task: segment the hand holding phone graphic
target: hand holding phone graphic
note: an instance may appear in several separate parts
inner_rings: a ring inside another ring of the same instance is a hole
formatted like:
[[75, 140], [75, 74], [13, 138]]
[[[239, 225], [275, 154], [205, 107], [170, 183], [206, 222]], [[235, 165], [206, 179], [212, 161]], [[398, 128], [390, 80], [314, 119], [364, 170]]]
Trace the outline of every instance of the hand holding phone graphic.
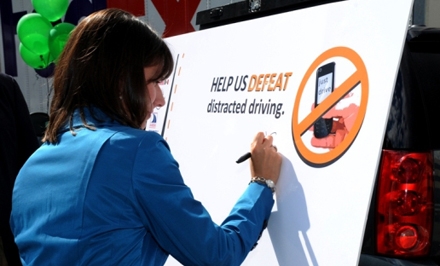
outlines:
[[[334, 62], [330, 62], [318, 68], [316, 74], [315, 97], [315, 107], [317, 106], [334, 91], [334, 82], [335, 64]], [[314, 136], [317, 138], [324, 138], [328, 136], [331, 132], [333, 123], [333, 118], [326, 118], [320, 117], [314, 124]]]

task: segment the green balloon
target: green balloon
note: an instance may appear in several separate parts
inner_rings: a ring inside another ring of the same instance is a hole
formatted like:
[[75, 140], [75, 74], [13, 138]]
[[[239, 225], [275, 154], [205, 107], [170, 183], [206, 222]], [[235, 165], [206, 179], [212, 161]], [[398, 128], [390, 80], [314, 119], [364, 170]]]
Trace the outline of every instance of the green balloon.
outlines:
[[50, 21], [53, 22], [58, 20], [64, 16], [67, 10], [69, 4], [69, 0], [32, 0], [32, 4], [36, 11], [44, 17]]
[[25, 15], [21, 17], [17, 25], [17, 34], [21, 42], [27, 49], [36, 54], [47, 54], [49, 51], [49, 31], [53, 28], [51, 23], [45, 18], [39, 14], [35, 13], [31, 13]]
[[47, 67], [53, 60], [51, 57], [49, 52], [45, 54], [36, 54], [31, 51], [25, 47], [21, 42], [19, 45], [19, 53], [24, 62], [29, 66], [35, 69], [43, 69]]
[[50, 52], [55, 61], [57, 61], [59, 56], [64, 48], [66, 44], [71, 32], [75, 27], [75, 25], [65, 22], [63, 22], [56, 25], [50, 30], [49, 41]]

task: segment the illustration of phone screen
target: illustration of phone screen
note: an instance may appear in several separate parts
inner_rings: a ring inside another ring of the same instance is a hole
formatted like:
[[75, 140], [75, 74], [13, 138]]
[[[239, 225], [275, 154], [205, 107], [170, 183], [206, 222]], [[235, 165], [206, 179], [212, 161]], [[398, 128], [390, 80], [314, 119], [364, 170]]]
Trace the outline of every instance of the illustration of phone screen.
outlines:
[[[335, 63], [331, 62], [322, 66], [318, 68], [316, 73], [315, 96], [315, 107], [317, 106], [334, 91], [334, 86]], [[321, 117], [314, 123], [314, 136], [317, 138], [323, 138], [329, 135], [331, 131], [333, 123], [333, 118], [325, 119]]]

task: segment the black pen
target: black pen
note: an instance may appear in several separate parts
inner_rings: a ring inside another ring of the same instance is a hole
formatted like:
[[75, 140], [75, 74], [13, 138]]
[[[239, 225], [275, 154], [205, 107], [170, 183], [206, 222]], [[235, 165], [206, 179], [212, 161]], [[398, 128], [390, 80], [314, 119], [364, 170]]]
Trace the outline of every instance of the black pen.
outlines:
[[239, 158], [238, 159], [236, 162], [238, 164], [243, 162], [250, 158], [251, 158], [251, 153], [249, 152], [245, 154]]
[[[251, 159], [251, 154], [252, 153], [248, 152], [247, 153], [243, 155], [239, 158], [237, 159], [236, 163], [239, 164], [249, 159], [250, 157]], [[276, 132], [273, 132], [269, 134], [269, 136], [272, 135], [276, 134]], [[267, 136], [266, 132], [265, 135], [266, 136]]]

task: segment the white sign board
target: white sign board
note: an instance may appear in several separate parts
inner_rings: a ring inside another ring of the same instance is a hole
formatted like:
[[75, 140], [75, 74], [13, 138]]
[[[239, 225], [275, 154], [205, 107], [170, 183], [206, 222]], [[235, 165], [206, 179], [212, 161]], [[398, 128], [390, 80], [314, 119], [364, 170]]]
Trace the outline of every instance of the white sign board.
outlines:
[[[169, 105], [157, 111], [146, 130], [155, 130], [162, 134], [169, 143], [173, 154], [180, 164], [183, 177], [192, 190], [195, 197], [203, 203], [217, 223], [221, 223], [250, 180], [249, 163], [235, 164], [236, 159], [250, 149], [250, 144], [257, 131], [275, 132], [274, 142], [284, 157], [281, 176], [277, 185], [276, 202], [268, 226], [255, 250], [248, 255], [243, 265], [357, 265], [389, 108], [412, 4], [411, 0], [352, 0], [328, 4], [174, 37], [166, 39], [175, 56], [176, 68], [171, 78], [162, 85]], [[180, 265], [174, 259], [170, 258], [166, 265]]]

